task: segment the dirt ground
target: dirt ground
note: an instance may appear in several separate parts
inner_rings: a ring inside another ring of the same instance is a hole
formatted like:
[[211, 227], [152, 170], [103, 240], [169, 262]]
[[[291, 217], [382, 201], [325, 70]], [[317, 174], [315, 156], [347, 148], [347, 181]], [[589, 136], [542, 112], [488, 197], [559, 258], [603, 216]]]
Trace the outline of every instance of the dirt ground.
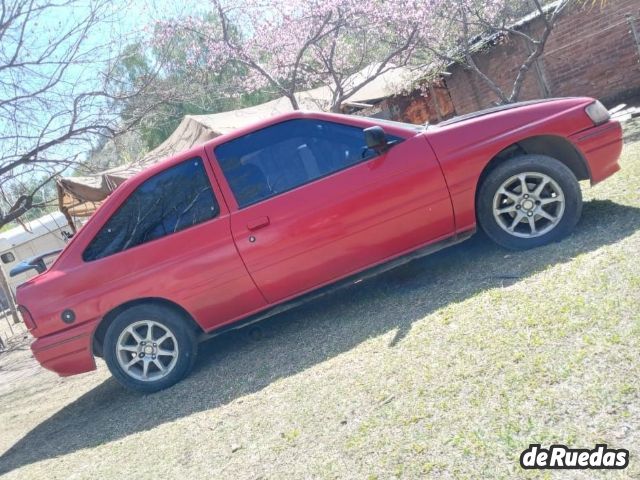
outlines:
[[[121, 389], [100, 360], [97, 372], [63, 379], [40, 368], [31, 357], [27, 345], [0, 355], [0, 476], [8, 478], [208, 478], [269, 479], [336, 478], [353, 479], [424, 478], [640, 478], [640, 282], [640, 143], [630, 143], [625, 150], [622, 173], [585, 192], [584, 215], [574, 235], [562, 242], [528, 252], [509, 252], [496, 247], [481, 235], [448, 250], [420, 260], [262, 323], [260, 340], [240, 330], [201, 344], [197, 365], [191, 377], [165, 392], [144, 397]], [[524, 472], [518, 465], [519, 454], [531, 443], [561, 443], [590, 449], [598, 443], [631, 450], [630, 467], [618, 472]]]

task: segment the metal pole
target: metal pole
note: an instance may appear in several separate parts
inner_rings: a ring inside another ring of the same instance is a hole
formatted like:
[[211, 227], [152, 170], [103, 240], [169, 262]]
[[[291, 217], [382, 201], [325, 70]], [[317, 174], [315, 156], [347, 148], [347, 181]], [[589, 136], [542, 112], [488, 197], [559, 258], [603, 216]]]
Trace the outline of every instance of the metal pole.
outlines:
[[438, 121], [438, 122], [442, 121], [442, 114], [439, 107], [438, 101], [436, 97], [435, 89], [433, 84], [434, 80], [428, 80], [429, 82], [429, 90], [432, 101], [435, 108]]
[[631, 14], [627, 14], [627, 21], [629, 22], [631, 29], [631, 31], [633, 35], [638, 52], [639, 58], [640, 56], [640, 35], [636, 27], [635, 20], [636, 22], [635, 16], [634, 18]]
[[[540, 93], [543, 98], [547, 98], [551, 97], [551, 91], [547, 77], [543, 65], [543, 59], [542, 55], [534, 61], [533, 66], [539, 88]], [[533, 53], [534, 50], [530, 42], [527, 41], [526, 43], [529, 54]]]
[[[0, 285], [4, 292], [7, 302], [9, 309], [13, 318], [14, 324], [20, 323], [20, 318], [18, 317], [17, 310], [12, 292], [8, 284], [5, 273], [4, 269], [0, 267]], [[13, 329], [11, 329], [13, 335]]]
[[3, 315], [8, 325], [11, 332], [12, 338], [15, 334], [11, 321], [10, 321], [8, 316], [4, 315], [4, 311], [3, 314]]

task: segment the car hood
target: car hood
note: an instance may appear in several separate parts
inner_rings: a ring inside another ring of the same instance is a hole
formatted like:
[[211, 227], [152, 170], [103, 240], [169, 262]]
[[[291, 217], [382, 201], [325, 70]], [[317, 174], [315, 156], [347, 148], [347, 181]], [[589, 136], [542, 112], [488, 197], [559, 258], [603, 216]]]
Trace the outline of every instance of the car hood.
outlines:
[[461, 169], [466, 169], [469, 161], [473, 159], [482, 159], [488, 161], [504, 149], [524, 139], [541, 136], [553, 136], [567, 138], [576, 133], [593, 127], [593, 123], [584, 111], [584, 107], [595, 100], [587, 97], [577, 97], [524, 102], [488, 109], [455, 118], [437, 125], [430, 126], [424, 134], [442, 164], [454, 165]]
[[[456, 117], [438, 124], [428, 126], [425, 133], [429, 139], [447, 138], [450, 142], [454, 140], [458, 147], [468, 143], [476, 143], [483, 140], [498, 140], [502, 137], [508, 137], [524, 135], [529, 131], [535, 130], [567, 136], [594, 125], [583, 111], [585, 106], [595, 100], [587, 97], [568, 97], [520, 102], [486, 109]], [[454, 144], [449, 146], [455, 148]]]
[[527, 106], [550, 102], [557, 102], [558, 100], [571, 99], [571, 97], [565, 97], [567, 98], [539, 99], [512, 103], [484, 109], [462, 115], [456, 116], [448, 120], [439, 123], [435, 126], [441, 127], [450, 125], [483, 116]]

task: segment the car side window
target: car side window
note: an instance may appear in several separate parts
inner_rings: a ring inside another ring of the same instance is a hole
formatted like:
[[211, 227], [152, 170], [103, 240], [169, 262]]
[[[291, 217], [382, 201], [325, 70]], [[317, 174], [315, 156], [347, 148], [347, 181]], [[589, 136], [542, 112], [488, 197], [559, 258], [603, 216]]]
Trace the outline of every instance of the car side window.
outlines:
[[194, 158], [166, 170], [150, 178], [143, 183], [129, 196], [95, 236], [83, 253], [83, 260], [88, 261], [99, 259], [174, 233], [211, 219], [219, 214], [219, 206], [214, 196], [211, 184], [205, 171], [202, 159]]
[[[215, 155], [221, 167], [240, 208], [247, 206], [310, 182], [374, 157], [378, 154], [366, 146], [362, 128], [326, 121], [310, 119], [298, 119], [283, 122], [251, 133], [223, 144], [215, 148]], [[402, 141], [400, 137], [388, 136], [391, 141]]]

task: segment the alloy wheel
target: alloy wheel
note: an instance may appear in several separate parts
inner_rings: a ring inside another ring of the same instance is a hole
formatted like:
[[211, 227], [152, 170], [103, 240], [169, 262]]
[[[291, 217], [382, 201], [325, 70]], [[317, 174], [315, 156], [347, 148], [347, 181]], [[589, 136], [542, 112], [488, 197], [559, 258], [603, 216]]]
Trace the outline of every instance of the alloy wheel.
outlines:
[[493, 199], [493, 215], [498, 225], [505, 231], [511, 235], [522, 238], [532, 238], [541, 236], [552, 230], [561, 221], [565, 208], [565, 197], [563, 191], [555, 180], [546, 174], [535, 172], [523, 172], [508, 178], [497, 190]]
[[165, 377], [173, 370], [177, 362], [179, 353], [177, 340], [171, 330], [161, 323], [150, 320], [141, 320], [133, 323], [123, 330], [118, 339], [116, 346], [116, 356], [120, 366], [126, 374], [135, 379], [143, 381], [155, 381]]

